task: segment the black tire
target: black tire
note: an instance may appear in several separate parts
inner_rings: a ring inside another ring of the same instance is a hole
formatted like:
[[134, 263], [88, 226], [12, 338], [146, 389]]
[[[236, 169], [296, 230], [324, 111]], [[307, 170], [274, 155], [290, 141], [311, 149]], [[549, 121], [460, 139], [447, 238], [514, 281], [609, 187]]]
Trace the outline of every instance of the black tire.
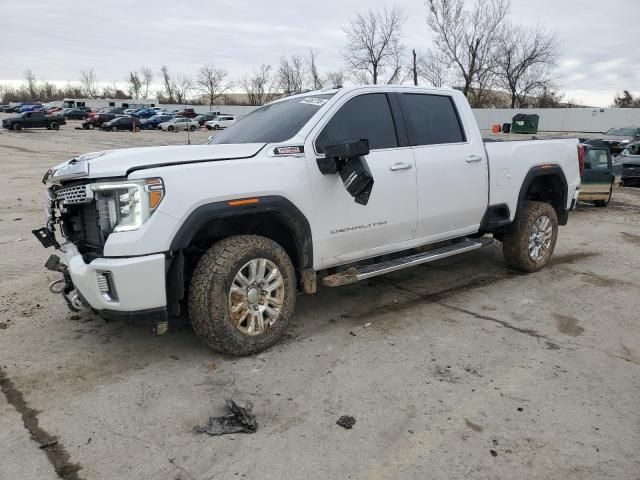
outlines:
[[15, 131], [21, 131], [22, 129], [22, 125], [19, 123], [15, 123], [12, 125], [12, 129]]
[[169, 125], [167, 129], [169, 132], [173, 132], [175, 130], [174, 126], [170, 125], [170, 127]]
[[58, 123], [56, 122], [52, 122], [49, 127], [55, 131], [59, 130], [60, 127]]
[[91, 130], [95, 129], [95, 124], [93, 123], [89, 123], [88, 126], [89, 129]]
[[[259, 352], [268, 348], [275, 344], [286, 330], [295, 307], [296, 293], [296, 276], [291, 260], [283, 248], [275, 242], [262, 236], [244, 235], [225, 238], [214, 245], [201, 257], [191, 279], [188, 302], [189, 314], [194, 332], [209, 346], [216, 351], [233, 355], [247, 355]], [[267, 259], [276, 266], [282, 275], [284, 288], [284, 296], [279, 315], [272, 326], [267, 326], [263, 334], [249, 335], [240, 331], [232, 322], [229, 305], [231, 285], [237, 273], [250, 261], [259, 258]]]
[[[525, 201], [519, 208], [513, 223], [505, 233], [503, 239], [503, 253], [508, 266], [526, 272], [535, 272], [547, 265], [553, 253], [558, 235], [558, 224], [557, 215], [553, 207], [547, 203], [532, 201]], [[550, 220], [551, 232], [550, 242], [541, 257], [537, 259], [531, 257], [529, 250], [529, 241], [535, 222], [545, 216]]]
[[191, 132], [194, 132], [196, 129], [197, 128], [193, 125], [192, 125], [189, 127]]
[[220, 128], [220, 126], [216, 124], [216, 125], [213, 126], [214, 131], [215, 130], [219, 130]]
[[212, 130], [212, 127], [210, 125], [206, 125], [206, 129], [208, 130]]
[[117, 126], [112, 126], [111, 129], [112, 132], [117, 132], [118, 130]]
[[601, 208], [606, 207], [609, 203], [612, 197], [612, 190], [613, 186], [611, 186], [608, 198], [605, 200], [595, 200], [594, 203], [595, 206]]

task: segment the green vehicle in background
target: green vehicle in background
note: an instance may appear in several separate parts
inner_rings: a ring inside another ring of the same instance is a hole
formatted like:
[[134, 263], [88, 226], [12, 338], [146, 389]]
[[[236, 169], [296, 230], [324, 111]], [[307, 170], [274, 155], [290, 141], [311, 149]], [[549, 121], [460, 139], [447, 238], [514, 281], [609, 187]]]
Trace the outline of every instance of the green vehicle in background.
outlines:
[[606, 207], [611, 199], [615, 177], [613, 170], [613, 164], [611, 152], [607, 146], [599, 145], [581, 144], [579, 147], [579, 154], [582, 158], [584, 162], [584, 169], [581, 178], [581, 188], [578, 200], [580, 201], [593, 202], [596, 207]]

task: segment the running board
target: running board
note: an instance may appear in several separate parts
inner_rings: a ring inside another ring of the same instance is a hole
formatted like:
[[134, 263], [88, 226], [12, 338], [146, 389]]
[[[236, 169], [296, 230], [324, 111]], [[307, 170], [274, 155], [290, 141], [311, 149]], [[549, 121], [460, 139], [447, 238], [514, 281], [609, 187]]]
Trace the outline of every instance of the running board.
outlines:
[[481, 238], [474, 240], [467, 239], [463, 241], [428, 251], [415, 254], [375, 264], [372, 264], [361, 267], [352, 267], [345, 271], [324, 277], [322, 280], [323, 285], [330, 287], [336, 287], [351, 284], [369, 278], [385, 274], [406, 268], [430, 262], [492, 245], [496, 242], [493, 238]]

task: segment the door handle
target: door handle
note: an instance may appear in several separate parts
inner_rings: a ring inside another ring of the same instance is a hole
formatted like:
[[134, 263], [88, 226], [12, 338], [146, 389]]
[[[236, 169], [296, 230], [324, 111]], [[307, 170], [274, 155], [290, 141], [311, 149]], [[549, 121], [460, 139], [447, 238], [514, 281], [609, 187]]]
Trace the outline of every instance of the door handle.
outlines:
[[396, 163], [390, 166], [390, 170], [393, 171], [407, 170], [412, 168], [412, 165], [409, 163]]
[[466, 162], [469, 163], [478, 162], [482, 160], [482, 157], [479, 155], [472, 155], [474, 154], [470, 155], [466, 158]]

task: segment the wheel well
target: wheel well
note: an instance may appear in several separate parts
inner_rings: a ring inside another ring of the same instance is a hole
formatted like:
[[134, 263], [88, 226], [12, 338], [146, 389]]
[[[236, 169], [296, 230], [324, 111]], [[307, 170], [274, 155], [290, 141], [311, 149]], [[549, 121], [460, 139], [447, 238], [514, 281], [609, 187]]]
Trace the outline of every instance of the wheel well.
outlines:
[[539, 175], [533, 178], [529, 183], [520, 201], [529, 200], [543, 202], [552, 205], [558, 217], [560, 224], [565, 224], [566, 210], [566, 200], [567, 188], [566, 183], [560, 175], [556, 174], [551, 174], [547, 175]]
[[217, 218], [207, 221], [195, 234], [189, 246], [186, 251], [206, 249], [221, 239], [235, 235], [261, 235], [274, 241], [284, 248], [290, 258], [296, 270], [300, 268], [303, 261], [297, 245], [295, 234], [291, 230], [284, 216], [276, 212], [261, 212], [252, 214], [246, 214], [236, 217]]

